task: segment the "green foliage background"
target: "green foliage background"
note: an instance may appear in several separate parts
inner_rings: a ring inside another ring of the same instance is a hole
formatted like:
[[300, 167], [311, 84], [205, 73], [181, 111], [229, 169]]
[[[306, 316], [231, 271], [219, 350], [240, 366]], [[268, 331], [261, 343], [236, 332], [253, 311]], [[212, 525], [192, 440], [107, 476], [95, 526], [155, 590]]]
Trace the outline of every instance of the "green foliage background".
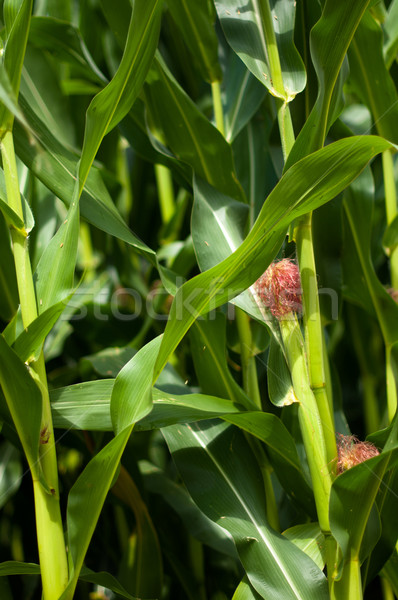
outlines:
[[[398, 1], [340, 0], [145, 0], [35, 0], [4, 0], [1, 4], [0, 127], [2, 162], [0, 173], [0, 562], [0, 595], [4, 600], [110, 598], [217, 600], [353, 599], [398, 596], [397, 555], [397, 458], [398, 306], [392, 290], [398, 290], [398, 230], [395, 153], [398, 142]], [[303, 381], [310, 380], [308, 390], [301, 389], [282, 327], [258, 302], [253, 285], [273, 260], [285, 257], [299, 260], [305, 301]], [[335, 435], [352, 433], [377, 445], [380, 455], [335, 477]], [[321, 438], [306, 439], [302, 410], [309, 410], [305, 398], [318, 402]], [[65, 559], [58, 584], [46, 583], [48, 554]], [[326, 444], [327, 467], [317, 480], [311, 465], [324, 459], [322, 444]], [[330, 477], [326, 501], [319, 505], [319, 487]], [[316, 384], [318, 361], [323, 365], [321, 385]], [[42, 518], [37, 507], [40, 497], [47, 508]], [[47, 547], [39, 556], [37, 538]]]

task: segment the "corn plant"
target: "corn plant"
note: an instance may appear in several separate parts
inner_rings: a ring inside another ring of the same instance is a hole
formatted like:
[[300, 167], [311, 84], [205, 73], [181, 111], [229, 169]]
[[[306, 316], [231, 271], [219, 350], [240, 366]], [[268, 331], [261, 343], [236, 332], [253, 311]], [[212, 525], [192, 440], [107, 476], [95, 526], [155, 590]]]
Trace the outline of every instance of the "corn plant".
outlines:
[[2, 599], [57, 600], [116, 598], [159, 600], [354, 600], [398, 597], [398, 419], [398, 226], [396, 185], [398, 130], [398, 0], [102, 0], [2, 0], [1, 9], [0, 120], [0, 418], [0, 594]]

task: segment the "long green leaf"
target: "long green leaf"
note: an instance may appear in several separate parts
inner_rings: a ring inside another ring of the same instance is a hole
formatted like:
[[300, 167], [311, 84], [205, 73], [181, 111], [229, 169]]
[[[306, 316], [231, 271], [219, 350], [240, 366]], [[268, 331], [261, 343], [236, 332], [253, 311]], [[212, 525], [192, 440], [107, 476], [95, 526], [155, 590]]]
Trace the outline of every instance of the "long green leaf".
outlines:
[[[87, 430], [112, 431], [112, 426], [110, 406], [112, 393], [115, 380], [111, 379], [91, 381], [51, 390], [50, 394], [55, 428], [70, 429], [68, 428]], [[199, 419], [206, 419], [232, 413], [239, 413], [243, 409], [242, 405], [220, 398], [197, 393], [184, 395], [168, 393], [153, 387], [152, 395], [154, 404], [153, 410], [135, 425], [135, 430], [143, 430], [156, 429], [177, 423], [195, 421]]]
[[331, 117], [332, 97], [339, 72], [351, 40], [360, 21], [369, 3], [369, 0], [326, 0], [321, 17], [311, 32], [311, 54], [318, 80], [318, 93], [316, 101], [308, 118], [299, 134], [286, 162], [285, 169], [289, 168], [294, 162], [323, 146], [328, 128], [331, 124]]
[[397, 144], [398, 141], [398, 97], [396, 88], [384, 62], [382, 45], [383, 41], [383, 34], [381, 26], [376, 22], [369, 12], [366, 12], [359, 24], [348, 53], [350, 65], [350, 78], [356, 92], [361, 99], [368, 107], [372, 114], [377, 132], [382, 136]]
[[224, 425], [207, 423], [203, 425], [180, 426], [164, 429], [163, 432], [177, 466], [193, 498], [206, 515], [230, 532], [236, 544], [239, 555], [251, 584], [262, 597], [268, 600], [295, 599], [328, 598], [326, 579], [321, 572], [309, 558], [291, 543], [271, 529], [265, 518], [265, 500], [261, 477], [257, 469], [256, 462], [244, 438], [234, 429]]
[[[158, 53], [150, 70], [144, 87], [146, 103], [149, 111], [152, 123], [164, 138], [163, 142], [168, 146], [177, 158], [191, 166], [195, 174], [207, 181], [216, 188], [236, 199], [240, 200], [244, 199], [243, 191], [236, 177], [231, 148], [219, 131], [213, 126], [179, 85], [172, 75]], [[177, 128], [174, 123], [180, 124]]]
[[170, 11], [180, 31], [181, 35], [191, 52], [199, 66], [201, 74], [203, 79], [210, 82], [220, 81], [222, 77], [222, 73], [218, 61], [218, 41], [214, 26], [215, 17], [214, 8], [211, 3], [201, 0], [168, 0], [167, 3]]
[[76, 195], [71, 203], [65, 220], [44, 251], [37, 266], [34, 276], [39, 315], [47, 309], [64, 299], [72, 290], [74, 286], [74, 274], [77, 255], [77, 251], [79, 231], [79, 202]]
[[[18, 96], [22, 68], [28, 36], [31, 15], [33, 3], [32, 0], [5, 0], [3, 8], [5, 29], [6, 31], [6, 43], [4, 51], [3, 62], [6, 71], [9, 77], [13, 91], [16, 97]], [[13, 121], [13, 116], [5, 106], [6, 105], [0, 104], [0, 127], [2, 131], [11, 126]]]
[[39, 454], [40, 428], [42, 413], [42, 399], [40, 391], [30, 374], [26, 366], [8, 345], [1, 334], [0, 336], [0, 381], [7, 403], [10, 412], [14, 422], [31, 470], [37, 476], [39, 468], [38, 460]]
[[[119, 385], [117, 377], [112, 394], [112, 401], [117, 409], [113, 411], [117, 424], [124, 427], [87, 465], [71, 489], [68, 496], [67, 519], [68, 543], [72, 568], [70, 572], [69, 584], [63, 595], [61, 600], [72, 600], [75, 588], [88, 547], [108, 492], [116, 473], [125, 447], [135, 424], [134, 420], [127, 422], [127, 415], [133, 419], [144, 414], [147, 410], [151, 388], [151, 378], [160, 340], [157, 338], [139, 351], [127, 365], [126, 371], [122, 368]], [[130, 394], [126, 399], [122, 395], [126, 390]], [[120, 420], [118, 416], [118, 409], [120, 409]]]
[[86, 113], [86, 126], [79, 172], [80, 186], [79, 192], [81, 192], [103, 137], [127, 114], [138, 95], [152, 61], [157, 44], [160, 28], [161, 0], [135, 0], [131, 17], [130, 25], [122, 59], [118, 69], [110, 83], [94, 97]]
[[38, 359], [43, 344], [46, 337], [50, 332], [67, 305], [70, 299], [70, 295], [67, 298], [51, 306], [43, 312], [30, 324], [28, 329], [24, 329], [17, 338], [14, 345], [14, 349], [20, 358], [22, 362], [30, 362]]
[[258, 218], [249, 234], [239, 248], [220, 264], [190, 280], [179, 289], [174, 299], [155, 370], [155, 377], [160, 373], [169, 356], [197, 317], [220, 305], [234, 297], [254, 283], [275, 256], [283, 240], [286, 229], [295, 218], [312, 210], [330, 200], [343, 190], [362, 170], [370, 159], [376, 154], [391, 146], [386, 140], [371, 136], [363, 136], [344, 139], [334, 143], [305, 158], [288, 170], [266, 200]]

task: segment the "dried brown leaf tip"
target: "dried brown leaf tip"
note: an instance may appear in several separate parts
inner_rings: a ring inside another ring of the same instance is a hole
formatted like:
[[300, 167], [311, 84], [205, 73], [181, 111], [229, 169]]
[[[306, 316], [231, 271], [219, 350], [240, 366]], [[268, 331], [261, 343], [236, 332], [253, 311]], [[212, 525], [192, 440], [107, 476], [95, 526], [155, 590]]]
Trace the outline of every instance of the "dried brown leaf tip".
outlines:
[[301, 286], [300, 275], [298, 266], [294, 261], [287, 259], [283, 259], [272, 263], [261, 277], [256, 281], [255, 286], [258, 296], [262, 302], [276, 318], [281, 319], [284, 315], [294, 312], [301, 314], [302, 310], [301, 295]]
[[338, 473], [341, 473], [369, 459], [379, 455], [379, 450], [370, 442], [362, 442], [355, 436], [338, 434], [337, 441], [338, 456], [337, 467]]
[[390, 288], [387, 290], [390, 295], [393, 299], [394, 301], [398, 303], [398, 290], [397, 290], [393, 288]]

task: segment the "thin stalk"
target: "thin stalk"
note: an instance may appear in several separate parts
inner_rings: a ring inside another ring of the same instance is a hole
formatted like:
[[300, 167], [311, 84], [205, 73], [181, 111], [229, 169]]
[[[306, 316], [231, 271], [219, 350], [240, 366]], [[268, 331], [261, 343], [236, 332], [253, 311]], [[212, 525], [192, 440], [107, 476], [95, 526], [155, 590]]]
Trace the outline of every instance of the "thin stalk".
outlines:
[[282, 98], [286, 98], [286, 93], [284, 87], [281, 66], [273, 22], [269, 0], [255, 0], [255, 4], [259, 4], [260, 10], [268, 57], [271, 79], [271, 83], [275, 96]]
[[354, 554], [349, 557], [343, 568], [343, 572], [341, 578], [333, 584], [331, 591], [331, 600], [362, 600], [363, 598], [361, 577], [360, 562], [358, 557]]
[[[65, 589], [68, 579], [68, 569], [62, 521], [59, 502], [58, 477], [55, 443], [43, 352], [37, 362], [31, 364], [32, 374], [42, 393], [43, 410], [41, 428], [44, 440], [40, 448], [40, 461], [44, 477], [51, 491], [49, 494], [33, 474], [33, 482], [36, 518], [37, 537], [41, 570], [44, 600], [57, 600]], [[23, 232], [12, 228], [11, 232], [22, 318], [25, 329], [37, 316], [37, 306], [29, 255], [27, 235]], [[2, 140], [1, 149], [7, 196], [10, 207], [23, 219], [22, 203], [20, 195], [12, 132], [7, 130]]]
[[223, 108], [221, 94], [221, 89], [220, 82], [216, 81], [211, 83], [212, 96], [214, 113], [216, 125], [217, 128], [224, 137], [225, 135], [225, 130]]
[[92, 245], [90, 229], [88, 224], [84, 221], [80, 221], [80, 248], [82, 260], [81, 263], [83, 268], [85, 272], [85, 278], [86, 282], [92, 281], [95, 277], [95, 258]]
[[235, 311], [236, 317], [236, 321], [240, 343], [241, 355], [241, 362], [243, 382], [243, 387], [249, 397], [258, 407], [261, 411], [261, 399], [259, 389], [255, 357], [252, 352], [253, 343], [249, 316], [237, 306]]
[[285, 162], [295, 141], [294, 133], [288, 101], [287, 94], [284, 88], [283, 78], [278, 49], [269, 0], [258, 0], [262, 22], [262, 28], [264, 33], [269, 65], [271, 83], [272, 87], [270, 91], [276, 98], [277, 115], [283, 154]]
[[395, 600], [395, 596], [391, 585], [387, 579], [383, 576], [380, 577], [383, 597], [383, 600]]
[[391, 422], [396, 412], [397, 408], [397, 385], [395, 377], [394, 370], [392, 362], [392, 349], [390, 344], [386, 348], [386, 378], [387, 400], [388, 419], [390, 423]]
[[286, 101], [276, 98], [277, 116], [282, 146], [282, 150], [285, 163], [291, 150], [291, 149], [295, 141], [295, 137], [293, 127], [289, 105]]
[[331, 471], [335, 469], [337, 452], [334, 423], [330, 404], [326, 391], [326, 379], [324, 363], [324, 339], [321, 321], [316, 271], [312, 237], [312, 213], [308, 213], [298, 220], [296, 228], [296, 246], [302, 286], [303, 315], [305, 338], [305, 344], [311, 388], [316, 399], [321, 420], [326, 445], [328, 461]]
[[[393, 155], [391, 150], [387, 150], [382, 153], [382, 160], [385, 195], [387, 226], [394, 220], [398, 213], [396, 188], [395, 185], [394, 168]], [[390, 260], [390, 266], [391, 284], [394, 289], [398, 291], [398, 247], [396, 247], [391, 251]]]
[[279, 324], [291, 374], [294, 391], [299, 403], [299, 422], [312, 481], [319, 523], [322, 530], [326, 535], [330, 535], [329, 512], [329, 500], [332, 480], [330, 475], [326, 445], [322, 424], [316, 400], [310, 385], [304, 343], [299, 324], [295, 315], [290, 313], [280, 320]]
[[155, 174], [159, 199], [162, 221], [164, 225], [168, 223], [173, 215], [175, 210], [175, 204], [174, 191], [172, 177], [170, 170], [162, 164], [155, 164]]

